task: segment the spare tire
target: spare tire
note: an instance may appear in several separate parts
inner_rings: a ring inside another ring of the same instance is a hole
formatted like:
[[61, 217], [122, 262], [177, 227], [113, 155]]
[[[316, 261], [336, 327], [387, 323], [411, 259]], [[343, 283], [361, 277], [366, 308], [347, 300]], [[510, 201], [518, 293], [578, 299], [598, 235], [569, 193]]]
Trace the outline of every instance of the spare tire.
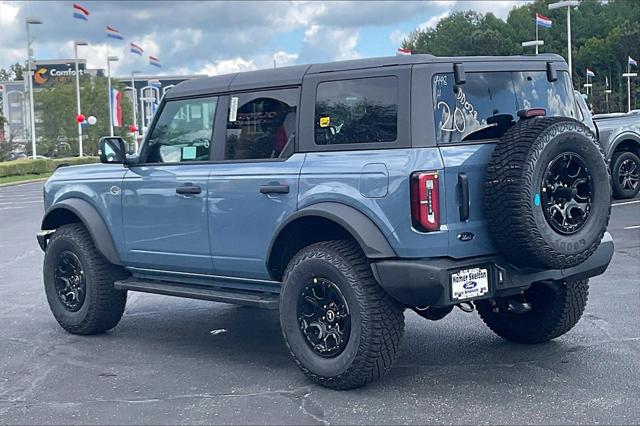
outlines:
[[611, 206], [611, 194], [610, 177], [604, 154], [594, 134], [583, 124], [573, 119], [557, 117], [537, 117], [519, 122], [506, 132], [496, 146], [488, 166], [484, 200], [491, 234], [495, 244], [506, 259], [517, 266], [524, 267], [563, 269], [575, 266], [585, 261], [598, 247], [608, 224]]

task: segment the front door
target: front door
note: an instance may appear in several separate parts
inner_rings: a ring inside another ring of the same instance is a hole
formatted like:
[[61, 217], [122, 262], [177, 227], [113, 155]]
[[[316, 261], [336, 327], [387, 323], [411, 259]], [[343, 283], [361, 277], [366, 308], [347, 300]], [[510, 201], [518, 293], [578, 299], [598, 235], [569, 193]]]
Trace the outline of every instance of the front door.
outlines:
[[207, 212], [208, 180], [211, 167], [209, 163], [217, 98], [207, 97], [184, 100], [171, 100], [166, 102], [141, 152], [141, 164], [130, 168], [123, 181], [123, 225], [127, 254], [127, 265], [140, 268], [176, 272], [210, 273], [212, 269], [208, 232], [209, 222]]
[[231, 94], [226, 122], [226, 144], [221, 161], [213, 165], [209, 181], [209, 199], [211, 252], [216, 275], [258, 279], [269, 279], [265, 263], [268, 248], [277, 226], [297, 208], [298, 179], [305, 155], [293, 153], [297, 122], [297, 108], [299, 97], [299, 89], [286, 89], [250, 92]]

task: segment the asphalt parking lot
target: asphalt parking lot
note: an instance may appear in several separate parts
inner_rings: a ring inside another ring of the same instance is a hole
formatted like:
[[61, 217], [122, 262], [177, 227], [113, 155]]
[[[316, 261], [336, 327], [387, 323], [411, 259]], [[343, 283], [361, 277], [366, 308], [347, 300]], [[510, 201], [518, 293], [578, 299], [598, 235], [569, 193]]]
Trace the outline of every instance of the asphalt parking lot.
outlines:
[[440, 322], [430, 322], [406, 311], [406, 334], [400, 358], [388, 376], [366, 388], [340, 393], [310, 384], [289, 359], [280, 332], [276, 312], [213, 303], [130, 292], [126, 313], [119, 326], [107, 334], [85, 338], [64, 333], [49, 312], [42, 286], [41, 267], [43, 256], [35, 240], [42, 214], [42, 183], [0, 187], [0, 423], [38, 424], [65, 423], [99, 424], [252, 423], [302, 424], [331, 423], [552, 423], [599, 423], [638, 424], [640, 418], [640, 199], [614, 204], [609, 229], [616, 243], [616, 253], [606, 274], [591, 280], [589, 304], [581, 322], [568, 334], [548, 344], [533, 346], [510, 344], [493, 335], [475, 314], [466, 314], [458, 310]]

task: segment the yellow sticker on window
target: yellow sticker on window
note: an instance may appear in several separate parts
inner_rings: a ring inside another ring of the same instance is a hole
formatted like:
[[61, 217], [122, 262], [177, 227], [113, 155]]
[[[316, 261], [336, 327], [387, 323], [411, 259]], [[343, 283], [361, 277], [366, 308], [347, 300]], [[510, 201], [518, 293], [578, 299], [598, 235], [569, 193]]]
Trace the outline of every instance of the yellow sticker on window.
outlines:
[[320, 117], [319, 123], [320, 127], [328, 127], [330, 124], [330, 117], [326, 116], [328, 117]]

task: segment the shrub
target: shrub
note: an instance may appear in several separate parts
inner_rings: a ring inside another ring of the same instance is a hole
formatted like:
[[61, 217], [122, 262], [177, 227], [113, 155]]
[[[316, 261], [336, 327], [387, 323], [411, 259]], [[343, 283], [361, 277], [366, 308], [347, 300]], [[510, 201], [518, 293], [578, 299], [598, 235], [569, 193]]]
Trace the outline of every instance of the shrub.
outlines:
[[51, 173], [61, 164], [65, 163], [69, 165], [74, 165], [95, 163], [99, 161], [99, 157], [70, 157], [72, 158], [48, 159], [28, 159], [3, 162], [0, 163], [0, 177], [15, 176], [35, 174], [46, 174]]

